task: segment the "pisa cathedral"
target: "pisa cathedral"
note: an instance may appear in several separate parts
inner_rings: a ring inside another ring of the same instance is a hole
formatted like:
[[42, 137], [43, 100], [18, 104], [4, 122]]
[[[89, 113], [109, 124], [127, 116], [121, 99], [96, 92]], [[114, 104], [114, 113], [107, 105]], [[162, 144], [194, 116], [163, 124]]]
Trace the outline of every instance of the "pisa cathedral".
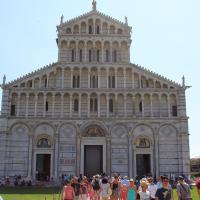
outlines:
[[5, 77], [1, 86], [2, 90], [2, 105], [0, 119], [0, 177], [19, 175], [36, 180], [47, 180], [47, 177], [57, 180], [64, 174], [80, 174], [91, 175], [104, 172], [109, 175], [117, 173], [131, 177], [150, 173], [157, 178], [161, 174], [166, 174], [170, 176], [189, 175], [190, 171], [188, 119], [186, 113], [185, 92], [186, 88], [184, 78], [181, 85], [135, 64], [130, 63], [131, 28], [128, 24], [127, 18], [122, 22], [98, 11], [96, 7], [97, 2], [93, 1], [92, 10], [82, 15], [67, 21], [61, 17], [60, 23], [57, 27], [58, 62], [48, 65], [10, 82], [6, 83]]

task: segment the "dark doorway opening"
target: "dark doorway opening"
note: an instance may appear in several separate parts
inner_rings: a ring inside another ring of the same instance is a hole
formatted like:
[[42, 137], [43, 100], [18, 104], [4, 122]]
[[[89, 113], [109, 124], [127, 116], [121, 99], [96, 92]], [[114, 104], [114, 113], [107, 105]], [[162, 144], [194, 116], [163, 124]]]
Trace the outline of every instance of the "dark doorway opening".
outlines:
[[150, 154], [137, 154], [136, 157], [136, 164], [137, 174], [138, 176], [149, 175], [151, 173], [151, 169]]
[[36, 157], [36, 179], [40, 181], [49, 181], [50, 179], [50, 161], [51, 155], [49, 154], [37, 154]]
[[91, 177], [96, 174], [101, 174], [103, 171], [103, 150], [102, 145], [85, 145], [84, 148], [84, 175], [88, 176], [86, 177]]

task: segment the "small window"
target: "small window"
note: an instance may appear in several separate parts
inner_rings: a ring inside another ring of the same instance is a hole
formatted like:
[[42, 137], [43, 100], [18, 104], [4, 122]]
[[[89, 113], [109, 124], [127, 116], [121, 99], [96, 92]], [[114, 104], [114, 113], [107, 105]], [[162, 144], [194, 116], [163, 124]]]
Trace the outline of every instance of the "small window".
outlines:
[[113, 61], [116, 62], [117, 62], [117, 50], [114, 50], [113, 55]]
[[97, 112], [98, 108], [98, 105], [97, 98], [94, 98], [90, 99], [90, 111], [93, 112]]
[[46, 111], [48, 111], [48, 106], [49, 108], [48, 104], [48, 101], [46, 101], [45, 108]]
[[97, 62], [99, 62], [99, 58], [100, 52], [101, 51], [97, 50]]
[[15, 116], [16, 112], [15, 114], [15, 105], [11, 105], [11, 116]]
[[109, 112], [112, 113], [113, 113], [113, 100], [111, 98], [109, 101]]
[[89, 53], [89, 62], [93, 61], [92, 60], [92, 50], [90, 48]]
[[99, 26], [97, 26], [96, 33], [99, 34], [100, 34], [100, 30]]
[[115, 88], [115, 76], [112, 76], [112, 88]]
[[92, 27], [93, 26], [89, 25], [89, 34], [92, 34]]
[[75, 60], [75, 50], [74, 49], [72, 50], [71, 61], [74, 62]]
[[74, 101], [74, 112], [78, 112], [79, 108], [78, 110], [78, 100], [76, 98]]
[[45, 80], [44, 85], [46, 89], [47, 87], [47, 78], [45, 78]]
[[82, 62], [82, 49], [80, 49], [79, 54], [79, 61]]
[[175, 116], [176, 118], [177, 114], [177, 106], [172, 106], [172, 116]]
[[109, 50], [107, 48], [106, 53], [106, 62], [109, 62]]
[[139, 106], [139, 112], [142, 112], [142, 101], [140, 101]]

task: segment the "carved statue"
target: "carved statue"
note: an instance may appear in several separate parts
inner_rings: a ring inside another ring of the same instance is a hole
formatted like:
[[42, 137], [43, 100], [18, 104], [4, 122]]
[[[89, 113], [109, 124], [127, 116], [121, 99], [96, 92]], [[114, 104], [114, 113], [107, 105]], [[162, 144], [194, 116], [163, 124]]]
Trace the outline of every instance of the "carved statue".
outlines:
[[185, 77], [183, 75], [182, 80], [182, 85], [184, 88], [185, 84]]
[[92, 4], [93, 8], [93, 11], [96, 11], [96, 3], [97, 5], [96, 0], [93, 0]]
[[64, 16], [62, 15], [60, 20], [60, 24], [64, 24], [63, 23]]
[[125, 24], [128, 25], [128, 19], [126, 15], [125, 18]]

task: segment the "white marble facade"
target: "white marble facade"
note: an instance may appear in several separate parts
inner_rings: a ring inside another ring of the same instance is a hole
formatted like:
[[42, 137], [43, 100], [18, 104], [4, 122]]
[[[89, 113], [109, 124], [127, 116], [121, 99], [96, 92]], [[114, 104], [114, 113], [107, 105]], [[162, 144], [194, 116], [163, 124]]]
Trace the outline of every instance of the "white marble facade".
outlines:
[[[3, 90], [0, 124], [0, 177], [19, 175], [36, 179], [36, 160], [37, 154], [50, 154], [50, 176], [57, 180], [63, 174], [77, 174], [84, 173], [84, 145], [103, 145], [103, 171], [110, 175], [115, 172], [132, 177], [138, 174], [137, 155], [149, 155], [150, 172], [157, 177], [161, 174], [166, 174], [174, 176], [182, 174], [189, 175], [190, 171], [189, 148], [188, 118], [186, 114], [185, 92], [186, 88], [184, 81], [181, 85], [130, 62], [131, 28], [125, 18], [125, 23], [114, 19], [96, 10], [96, 3], [93, 1], [93, 8], [90, 12], [65, 22], [61, 16], [61, 24], [57, 26], [58, 34], [57, 44], [58, 48], [58, 61], [8, 83], [4, 82], [1, 86]], [[42, 142], [47, 142], [45, 146], [41, 146]]]

